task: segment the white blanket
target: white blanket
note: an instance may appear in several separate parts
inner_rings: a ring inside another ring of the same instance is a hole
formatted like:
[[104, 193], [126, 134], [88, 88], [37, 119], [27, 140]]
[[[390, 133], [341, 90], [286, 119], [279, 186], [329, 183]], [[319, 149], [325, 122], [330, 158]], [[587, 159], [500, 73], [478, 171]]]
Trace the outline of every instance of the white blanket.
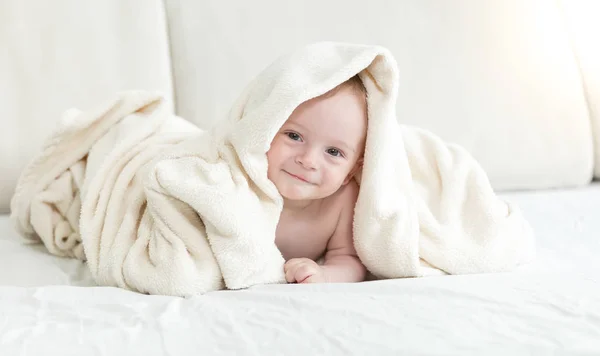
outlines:
[[160, 95], [144, 92], [126, 92], [90, 111], [68, 110], [56, 132], [48, 139], [43, 150], [23, 172], [12, 201], [12, 217], [22, 236], [42, 241], [51, 254], [85, 259], [98, 285], [116, 286], [145, 293], [187, 296], [223, 288], [238, 289], [258, 284], [284, 283], [283, 258], [273, 241], [283, 200], [267, 176], [266, 152], [275, 133], [300, 103], [324, 93], [358, 72], [368, 91], [368, 128], [363, 170], [357, 177], [360, 187], [354, 222], [355, 247], [363, 263], [376, 278], [420, 277], [432, 271], [455, 274], [508, 271], [534, 258], [534, 233], [517, 208], [497, 198], [481, 166], [461, 147], [445, 143], [431, 132], [398, 124], [395, 105], [399, 78], [393, 55], [382, 47], [326, 42], [309, 45], [278, 59], [253, 80], [231, 110], [229, 116], [205, 132], [169, 112]]

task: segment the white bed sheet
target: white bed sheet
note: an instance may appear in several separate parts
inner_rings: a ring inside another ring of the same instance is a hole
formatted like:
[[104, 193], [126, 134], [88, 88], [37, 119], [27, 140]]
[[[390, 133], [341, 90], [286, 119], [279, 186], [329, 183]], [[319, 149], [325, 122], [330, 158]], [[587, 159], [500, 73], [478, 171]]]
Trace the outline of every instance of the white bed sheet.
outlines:
[[332, 285], [282, 285], [260, 286], [241, 291], [222, 291], [187, 299], [142, 295], [114, 288], [95, 287], [84, 265], [76, 261], [49, 256], [41, 247], [23, 246], [10, 227], [6, 216], [0, 217], [0, 355], [214, 355], [225, 354], [248, 355], [361, 355], [368, 354], [399, 355], [596, 355], [600, 354], [600, 241], [600, 184], [582, 189], [504, 194], [509, 199], [518, 202], [537, 231], [539, 255], [535, 263], [515, 273], [482, 275], [451, 276]]

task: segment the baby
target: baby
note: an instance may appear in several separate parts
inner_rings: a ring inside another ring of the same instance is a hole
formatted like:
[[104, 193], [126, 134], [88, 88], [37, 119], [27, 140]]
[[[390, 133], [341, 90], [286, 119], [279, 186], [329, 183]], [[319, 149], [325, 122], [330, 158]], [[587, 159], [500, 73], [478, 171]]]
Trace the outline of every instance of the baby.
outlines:
[[[366, 269], [357, 256], [353, 243], [353, 216], [359, 188], [353, 177], [361, 166], [367, 131], [367, 112], [366, 91], [359, 77], [355, 76], [325, 94], [307, 101], [297, 107], [275, 136], [267, 153], [268, 165], [268, 178], [273, 182], [284, 199], [284, 205], [276, 232], [276, 244], [286, 261], [284, 268], [287, 282], [295, 283], [350, 282], [364, 281], [366, 274]], [[314, 261], [324, 256], [324, 261], [321, 266]]]

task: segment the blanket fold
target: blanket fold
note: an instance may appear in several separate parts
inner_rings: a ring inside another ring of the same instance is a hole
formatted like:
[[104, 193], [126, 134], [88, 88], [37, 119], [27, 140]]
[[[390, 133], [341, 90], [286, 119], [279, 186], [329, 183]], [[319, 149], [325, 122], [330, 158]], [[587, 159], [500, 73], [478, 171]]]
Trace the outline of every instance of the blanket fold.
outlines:
[[397, 123], [396, 103], [399, 75], [393, 56], [383, 47], [320, 41], [278, 58], [252, 81], [233, 106], [228, 116], [208, 131], [202, 130], [170, 112], [161, 95], [142, 91], [125, 92], [91, 110], [68, 110], [40, 153], [23, 171], [11, 203], [11, 216], [18, 231], [28, 239], [41, 241], [52, 254], [85, 260], [98, 285], [116, 286], [144, 293], [188, 296], [226, 288], [237, 289], [268, 283], [284, 283], [283, 258], [275, 244], [275, 233], [283, 201], [273, 183], [268, 180], [266, 153], [275, 134], [300, 103], [325, 93], [357, 73], [367, 89], [368, 125], [363, 169], [356, 177], [360, 190], [354, 217], [354, 242], [359, 258], [376, 278], [420, 277], [435, 271], [451, 274], [509, 271], [534, 258], [534, 233], [517, 208], [503, 201], [495, 194], [483, 169], [465, 149], [445, 142], [429, 131]]

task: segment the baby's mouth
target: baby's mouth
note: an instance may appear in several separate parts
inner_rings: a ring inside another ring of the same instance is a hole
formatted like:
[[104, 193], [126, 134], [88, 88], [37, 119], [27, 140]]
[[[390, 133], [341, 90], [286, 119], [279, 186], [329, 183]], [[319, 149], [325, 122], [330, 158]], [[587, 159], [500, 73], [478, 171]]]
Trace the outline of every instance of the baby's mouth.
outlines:
[[313, 184], [305, 178], [301, 176], [290, 173], [291, 172], [283, 171], [286, 173], [296, 179], [305, 183], [309, 184]]

